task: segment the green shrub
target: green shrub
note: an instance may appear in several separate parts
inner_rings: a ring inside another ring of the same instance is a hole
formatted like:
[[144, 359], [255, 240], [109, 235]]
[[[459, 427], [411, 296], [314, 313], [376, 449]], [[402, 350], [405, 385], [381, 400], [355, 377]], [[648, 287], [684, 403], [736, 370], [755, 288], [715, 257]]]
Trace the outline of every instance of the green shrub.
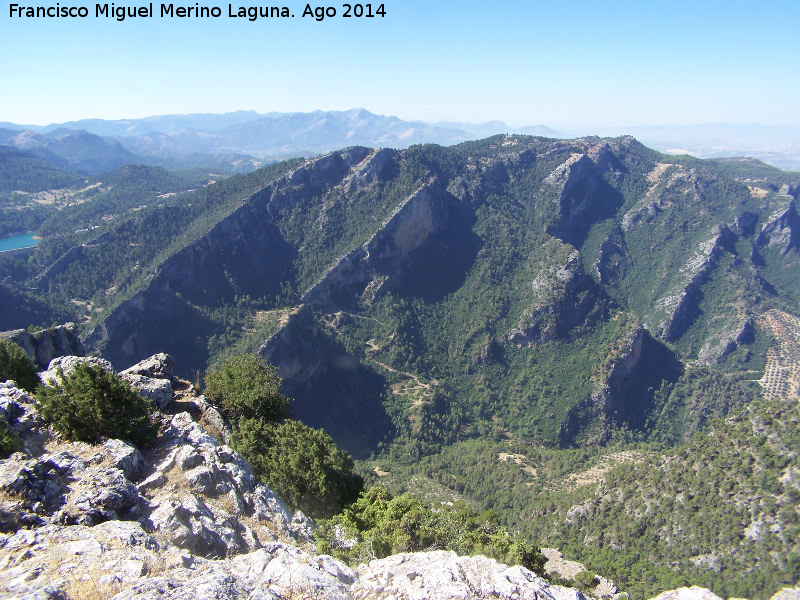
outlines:
[[269, 364], [259, 355], [246, 354], [224, 360], [218, 367], [209, 370], [205, 377], [206, 388], [204, 392], [209, 399], [222, 407], [225, 414], [234, 423], [242, 419], [255, 419], [266, 422], [279, 422], [290, 417], [290, 400], [280, 393], [281, 380], [277, 375], [277, 370]]
[[353, 471], [354, 462], [324, 431], [310, 428], [297, 421], [289, 420], [281, 424], [270, 423], [242, 417], [233, 431], [232, 445], [250, 464], [258, 477], [269, 484], [280, 497], [291, 506], [317, 518], [331, 516], [356, 500], [363, 488], [363, 479]]
[[19, 387], [32, 393], [39, 384], [39, 380], [37, 376], [35, 364], [28, 357], [24, 350], [17, 344], [9, 340], [0, 340], [0, 381], [14, 380]]
[[103, 437], [130, 440], [139, 445], [146, 445], [154, 440], [157, 432], [157, 425], [154, 421], [154, 411], [152, 405], [121, 378], [98, 365], [94, 366], [81, 362], [66, 377], [60, 368], [57, 382], [53, 387], [41, 386], [37, 393], [41, 415], [60, 433], [69, 439], [94, 443]]
[[12, 430], [4, 418], [0, 417], [0, 459], [6, 458], [13, 453], [23, 449], [22, 441], [13, 429]]
[[[544, 559], [540, 552], [500, 525], [498, 515], [491, 511], [479, 513], [463, 503], [431, 507], [409, 494], [393, 497], [385, 488], [373, 487], [362, 495], [355, 503], [322, 525], [318, 535], [319, 550], [351, 563], [356, 563], [397, 553], [437, 549], [451, 550], [463, 555], [483, 554], [510, 564], [519, 564], [539, 574], [543, 574]], [[341, 535], [342, 530], [357, 542], [348, 548], [343, 548], [332, 539]]]
[[591, 571], [585, 570], [586, 571], [581, 571], [575, 575], [574, 580], [584, 589], [589, 589], [597, 586], [600, 582], [599, 578], [593, 573]]
[[357, 499], [363, 488], [363, 478], [353, 473], [354, 461], [323, 431], [310, 428], [297, 421], [290, 420], [290, 399], [280, 393], [281, 383], [276, 370], [259, 355], [246, 354], [224, 360], [219, 366], [209, 370], [205, 377], [205, 395], [221, 407], [233, 425], [231, 444], [250, 464], [259, 479], [269, 484], [286, 503], [316, 518], [330, 516]]

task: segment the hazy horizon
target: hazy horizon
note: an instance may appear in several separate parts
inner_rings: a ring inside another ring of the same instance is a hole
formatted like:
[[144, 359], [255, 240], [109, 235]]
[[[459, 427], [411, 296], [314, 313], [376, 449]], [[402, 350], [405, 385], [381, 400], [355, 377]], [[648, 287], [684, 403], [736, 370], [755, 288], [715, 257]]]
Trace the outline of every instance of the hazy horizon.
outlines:
[[800, 4], [794, 0], [775, 0], [756, 5], [746, 2], [598, 3], [582, 0], [565, 5], [507, 0], [491, 6], [447, 0], [432, 4], [418, 0], [384, 2], [386, 17], [316, 19], [301, 16], [305, 3], [287, 4], [294, 17], [250, 20], [238, 18], [126, 18], [123, 22], [92, 14], [86, 18], [9, 18], [10, 4], [3, 2], [5, 46], [16, 49], [13, 60], [4, 61], [0, 73], [9, 90], [0, 97], [0, 120], [18, 123], [57, 123], [87, 118], [116, 119], [172, 114], [232, 112], [246, 106], [260, 113], [350, 109], [357, 106], [410, 121], [503, 121], [511, 125], [630, 127], [649, 124], [747, 123], [800, 126], [800, 82], [792, 75], [800, 71], [800, 54], [795, 48], [800, 32]]

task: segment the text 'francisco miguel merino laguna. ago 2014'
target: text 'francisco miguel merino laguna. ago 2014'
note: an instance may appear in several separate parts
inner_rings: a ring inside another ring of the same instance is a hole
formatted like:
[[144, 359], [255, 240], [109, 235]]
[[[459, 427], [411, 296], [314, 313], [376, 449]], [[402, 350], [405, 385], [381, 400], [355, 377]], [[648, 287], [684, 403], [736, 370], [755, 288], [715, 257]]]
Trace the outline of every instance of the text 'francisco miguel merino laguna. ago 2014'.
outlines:
[[[228, 3], [226, 15], [219, 6], [202, 6], [197, 3], [192, 6], [179, 6], [172, 4], [160, 4], [160, 13], [154, 13], [153, 3], [136, 6], [117, 6], [113, 3], [95, 4], [93, 12], [87, 6], [63, 6], [58, 3], [54, 6], [26, 6], [18, 4], [9, 4], [10, 18], [85, 18], [90, 16], [110, 18], [121, 22], [128, 18], [151, 18], [156, 15], [169, 18], [218, 18], [224, 16], [231, 18], [246, 18], [251, 21], [263, 18], [294, 17], [295, 15], [288, 7], [270, 6], [234, 6]], [[332, 6], [314, 6], [306, 4], [301, 17], [312, 17], [317, 21], [338, 16], [343, 17], [386, 17], [385, 4], [343, 4], [340, 9]]]

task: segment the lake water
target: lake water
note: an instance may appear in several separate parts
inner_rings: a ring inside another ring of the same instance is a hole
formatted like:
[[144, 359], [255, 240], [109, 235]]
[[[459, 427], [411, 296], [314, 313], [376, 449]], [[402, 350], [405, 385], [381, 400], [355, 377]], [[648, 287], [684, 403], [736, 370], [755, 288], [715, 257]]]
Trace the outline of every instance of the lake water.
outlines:
[[35, 233], [26, 233], [7, 237], [0, 238], [0, 252], [30, 247], [34, 246], [42, 240], [34, 239]]

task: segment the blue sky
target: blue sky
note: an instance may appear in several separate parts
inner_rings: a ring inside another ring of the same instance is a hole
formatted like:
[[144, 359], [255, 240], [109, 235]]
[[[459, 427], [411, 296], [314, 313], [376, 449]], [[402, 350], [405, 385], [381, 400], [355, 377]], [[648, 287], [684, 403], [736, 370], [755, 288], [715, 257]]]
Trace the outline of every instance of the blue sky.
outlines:
[[[799, 125], [800, 117], [800, 0], [615, 2], [573, 0], [569, 2], [523, 1], [446, 1], [388, 0], [385, 18], [327, 19], [321, 22], [301, 17], [306, 2], [285, 1], [296, 18], [251, 21], [226, 18], [228, 3], [206, 2], [223, 8], [222, 19], [127, 19], [123, 22], [94, 17], [94, 5], [81, 0], [60, 0], [61, 5], [88, 6], [91, 17], [84, 19], [9, 19], [9, 1], [2, 0], [0, 31], [5, 53], [0, 65], [0, 121], [40, 124], [93, 117], [114, 119], [189, 112], [341, 110], [358, 107], [407, 119], [468, 121], [503, 120], [512, 125], [543, 124], [551, 126], [669, 124], [720, 122]], [[47, 5], [56, 4], [45, 0], [21, 0]]]

